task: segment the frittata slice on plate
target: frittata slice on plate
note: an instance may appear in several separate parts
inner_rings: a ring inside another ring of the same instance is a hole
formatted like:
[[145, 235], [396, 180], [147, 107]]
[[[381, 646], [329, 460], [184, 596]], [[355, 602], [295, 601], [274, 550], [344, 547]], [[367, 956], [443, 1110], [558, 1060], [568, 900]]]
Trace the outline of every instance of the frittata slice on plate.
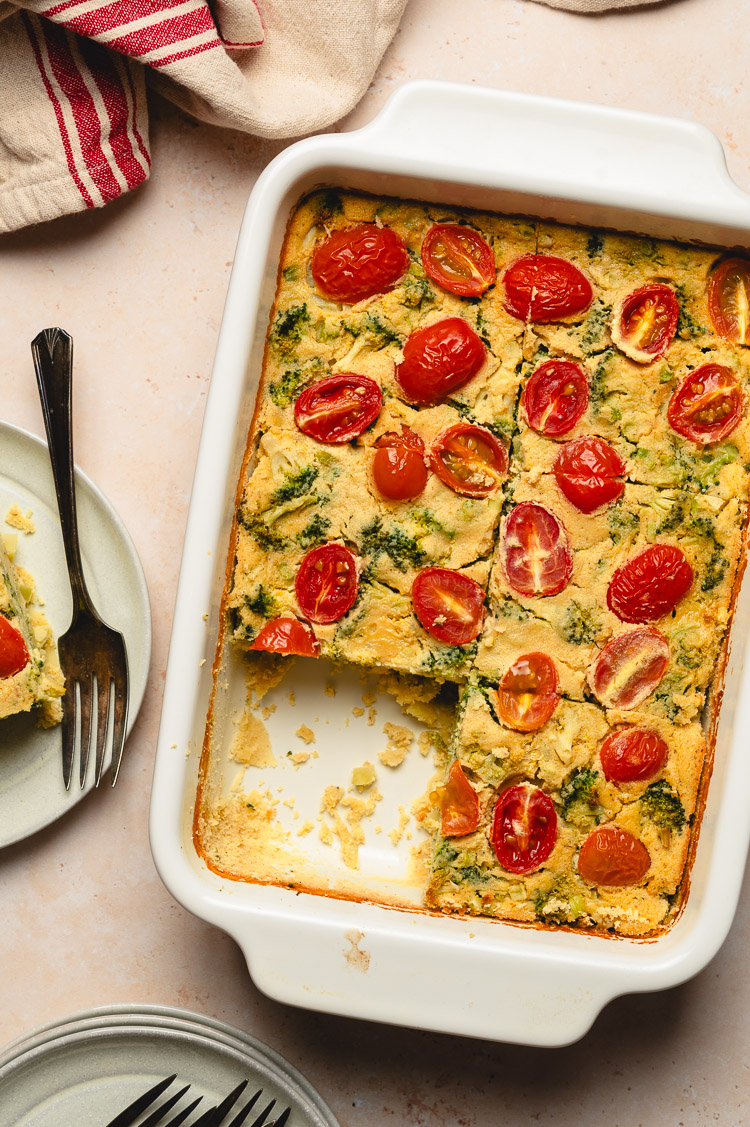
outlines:
[[59, 723], [62, 717], [61, 698], [64, 692], [64, 681], [51, 628], [37, 601], [32, 577], [25, 571], [14, 566], [0, 537], [0, 719], [37, 708], [39, 726], [49, 727]]

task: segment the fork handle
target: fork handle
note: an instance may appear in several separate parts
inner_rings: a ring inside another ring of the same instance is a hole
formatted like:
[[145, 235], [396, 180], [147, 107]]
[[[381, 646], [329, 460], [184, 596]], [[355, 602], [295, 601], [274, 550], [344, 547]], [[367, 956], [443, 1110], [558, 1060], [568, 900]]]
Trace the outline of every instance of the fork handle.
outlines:
[[61, 328], [48, 328], [40, 332], [34, 339], [31, 346], [48, 443], [64, 546], [73, 597], [73, 620], [83, 610], [95, 613], [84, 579], [80, 552], [75, 495], [72, 426], [72, 376], [73, 342], [71, 336]]

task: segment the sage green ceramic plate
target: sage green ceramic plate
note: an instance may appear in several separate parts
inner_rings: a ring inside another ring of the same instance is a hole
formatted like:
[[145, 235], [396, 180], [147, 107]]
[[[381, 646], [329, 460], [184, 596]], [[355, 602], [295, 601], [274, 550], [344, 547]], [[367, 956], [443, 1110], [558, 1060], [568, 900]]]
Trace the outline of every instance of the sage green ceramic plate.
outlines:
[[[135, 721], [145, 693], [151, 649], [151, 622], [148, 592], [141, 564], [129, 534], [106, 498], [80, 470], [76, 470], [76, 489], [79, 529], [85, 576], [95, 605], [105, 621], [122, 632], [126, 641], [130, 672], [130, 697], [128, 732]], [[47, 444], [22, 429], [0, 421], [0, 532], [15, 532], [4, 519], [12, 504], [18, 504], [24, 512], [31, 510], [36, 531], [31, 536], [19, 532], [16, 562], [32, 573], [56, 637], [66, 630], [70, 620], [72, 603]], [[25, 714], [0, 721], [0, 848], [24, 838], [56, 820], [93, 788], [93, 755], [83, 792], [78, 784], [77, 761], [70, 791], [66, 791], [62, 780], [60, 728], [39, 729], [33, 716]], [[127, 745], [123, 756], [123, 770], [127, 770]], [[109, 786], [109, 779], [105, 777], [100, 785]]]
[[161, 1079], [176, 1072], [181, 1086], [190, 1083], [192, 1092], [204, 1100], [183, 1125], [189, 1127], [203, 1110], [216, 1104], [241, 1081], [247, 1079], [250, 1095], [262, 1088], [259, 1110], [275, 1099], [269, 1123], [288, 1106], [292, 1109], [287, 1127], [339, 1127], [335, 1118], [313, 1086], [284, 1058], [243, 1031], [210, 1018], [169, 1007], [122, 1005], [91, 1010], [42, 1027], [8, 1045], [0, 1054], [0, 1127], [103, 1127], [127, 1105]]

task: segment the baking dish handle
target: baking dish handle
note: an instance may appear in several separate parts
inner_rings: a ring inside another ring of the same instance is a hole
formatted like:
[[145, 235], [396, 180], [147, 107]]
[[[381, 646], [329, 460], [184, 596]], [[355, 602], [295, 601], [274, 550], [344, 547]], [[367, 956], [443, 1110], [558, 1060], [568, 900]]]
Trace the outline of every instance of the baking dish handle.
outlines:
[[750, 198], [729, 176], [721, 143], [710, 130], [692, 122], [606, 107], [441, 82], [415, 81], [401, 86], [372, 123], [346, 138], [360, 137], [373, 157], [402, 158], [436, 165], [435, 174], [442, 180], [457, 180], [540, 192], [541, 196], [596, 201], [604, 195], [611, 205], [672, 214], [693, 214], [710, 204], [715, 217], [727, 222], [748, 223]]

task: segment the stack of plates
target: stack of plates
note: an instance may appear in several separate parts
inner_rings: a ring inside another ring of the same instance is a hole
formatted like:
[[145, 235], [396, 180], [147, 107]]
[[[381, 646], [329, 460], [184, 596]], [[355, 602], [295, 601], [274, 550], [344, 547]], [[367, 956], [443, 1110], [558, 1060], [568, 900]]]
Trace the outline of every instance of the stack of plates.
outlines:
[[175, 1072], [182, 1084], [191, 1083], [191, 1091], [208, 1099], [196, 1112], [220, 1100], [241, 1080], [248, 1079], [248, 1094], [262, 1087], [264, 1104], [274, 1097], [280, 1112], [289, 1105], [292, 1109], [288, 1127], [339, 1127], [336, 1120], [313, 1087], [286, 1060], [245, 1033], [213, 1019], [168, 1007], [138, 1006], [115, 1006], [91, 1010], [43, 1027], [11, 1043], [0, 1054], [0, 1127], [102, 1127], [130, 1102], [162, 1078]]

